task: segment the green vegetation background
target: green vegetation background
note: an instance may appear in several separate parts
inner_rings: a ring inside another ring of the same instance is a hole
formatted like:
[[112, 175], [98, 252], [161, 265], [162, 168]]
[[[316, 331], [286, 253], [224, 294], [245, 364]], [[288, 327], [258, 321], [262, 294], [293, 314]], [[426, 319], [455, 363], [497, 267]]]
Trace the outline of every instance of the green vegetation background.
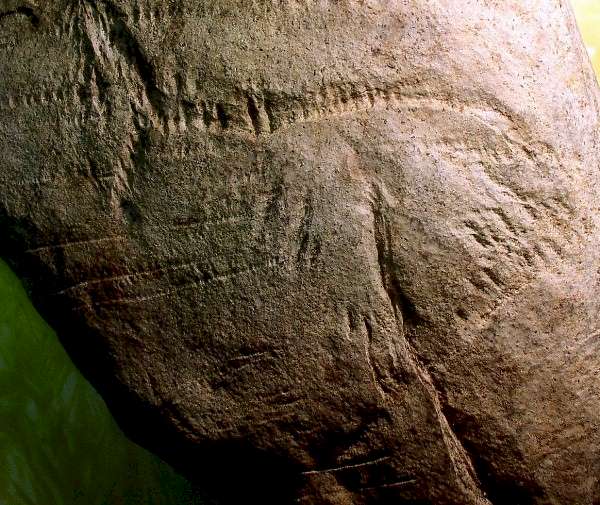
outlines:
[[75, 368], [51, 330], [32, 307], [19, 281], [4, 263], [0, 262], [0, 505], [179, 505], [197, 503], [187, 482], [157, 458], [126, 439], [114, 422], [102, 400]]
[[[20, 283], [4, 263], [0, 262], [0, 505], [177, 505], [198, 503], [186, 481], [160, 460], [126, 439], [114, 422], [102, 400], [75, 368], [50, 329], [33, 309]], [[600, 0], [572, 0], [588, 50], [596, 69], [600, 74]]]

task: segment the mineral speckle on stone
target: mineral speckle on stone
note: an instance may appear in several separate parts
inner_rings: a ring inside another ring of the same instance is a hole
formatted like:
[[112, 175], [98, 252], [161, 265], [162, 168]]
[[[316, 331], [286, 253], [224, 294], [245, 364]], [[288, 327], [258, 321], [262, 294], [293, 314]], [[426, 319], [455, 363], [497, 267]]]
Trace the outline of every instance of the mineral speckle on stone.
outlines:
[[397, 0], [2, 0], [0, 14], [0, 252], [26, 281], [36, 305], [57, 331], [76, 362], [99, 389], [129, 435], [176, 466], [218, 503], [507, 505], [524, 504], [589, 505], [600, 502], [600, 351], [598, 90], [569, 8], [557, 0], [526, 2], [499, 0], [409, 2]]

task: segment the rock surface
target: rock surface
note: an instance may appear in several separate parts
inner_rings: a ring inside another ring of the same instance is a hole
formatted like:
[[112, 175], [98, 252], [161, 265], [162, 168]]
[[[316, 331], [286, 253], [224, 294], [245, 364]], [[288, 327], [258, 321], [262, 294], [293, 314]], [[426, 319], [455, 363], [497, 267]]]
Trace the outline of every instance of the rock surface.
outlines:
[[600, 376], [598, 172], [598, 91], [569, 8], [562, 1], [456, 0], [417, 1], [385, 0], [4, 0], [0, 5], [0, 250], [26, 282], [41, 313], [53, 324], [74, 359], [104, 396], [128, 434], [175, 465], [219, 503], [394, 504], [600, 504]]

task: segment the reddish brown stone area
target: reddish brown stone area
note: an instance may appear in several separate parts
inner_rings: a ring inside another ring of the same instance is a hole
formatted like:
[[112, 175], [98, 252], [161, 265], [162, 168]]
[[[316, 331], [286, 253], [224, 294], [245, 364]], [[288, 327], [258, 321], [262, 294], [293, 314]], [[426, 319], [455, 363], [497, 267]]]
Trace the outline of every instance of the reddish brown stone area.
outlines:
[[600, 503], [599, 143], [598, 90], [567, 2], [350, 0], [5, 0], [0, 6], [0, 252], [25, 280], [36, 304], [131, 437], [172, 463], [217, 503], [368, 505], [589, 505]]

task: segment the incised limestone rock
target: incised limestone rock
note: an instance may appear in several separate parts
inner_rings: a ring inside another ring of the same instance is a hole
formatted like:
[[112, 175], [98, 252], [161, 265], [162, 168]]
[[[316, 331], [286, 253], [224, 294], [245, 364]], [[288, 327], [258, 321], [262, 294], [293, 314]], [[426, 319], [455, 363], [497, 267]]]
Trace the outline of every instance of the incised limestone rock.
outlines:
[[1, 0], [0, 7], [0, 252], [25, 280], [40, 311], [56, 329], [70, 353], [103, 395], [129, 435], [176, 466], [219, 503], [503, 505], [528, 504], [600, 504], [600, 356], [598, 90], [569, 8], [564, 1], [445, 0]]

